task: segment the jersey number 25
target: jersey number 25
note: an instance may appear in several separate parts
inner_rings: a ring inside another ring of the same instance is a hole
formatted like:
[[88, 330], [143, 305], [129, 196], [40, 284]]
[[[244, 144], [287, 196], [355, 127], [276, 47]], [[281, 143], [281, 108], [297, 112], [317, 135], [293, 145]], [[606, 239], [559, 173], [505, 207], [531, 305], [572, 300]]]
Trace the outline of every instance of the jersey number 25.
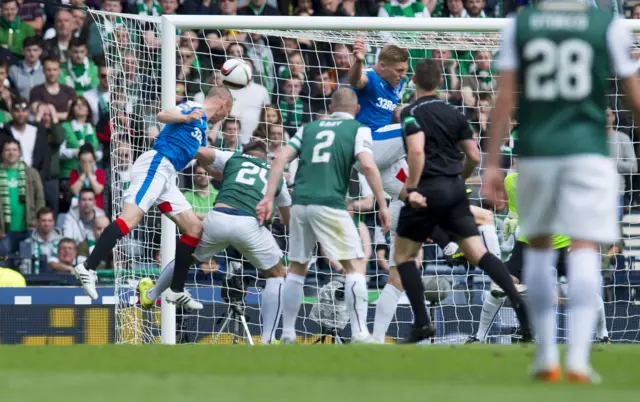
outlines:
[[593, 49], [591, 45], [583, 40], [577, 39], [570, 39], [557, 43], [545, 38], [538, 38], [526, 43], [523, 50], [523, 58], [531, 63], [525, 73], [525, 97], [530, 100], [537, 101], [550, 101], [561, 99], [572, 101], [577, 101], [585, 98], [590, 95], [592, 88], [592, 79]]

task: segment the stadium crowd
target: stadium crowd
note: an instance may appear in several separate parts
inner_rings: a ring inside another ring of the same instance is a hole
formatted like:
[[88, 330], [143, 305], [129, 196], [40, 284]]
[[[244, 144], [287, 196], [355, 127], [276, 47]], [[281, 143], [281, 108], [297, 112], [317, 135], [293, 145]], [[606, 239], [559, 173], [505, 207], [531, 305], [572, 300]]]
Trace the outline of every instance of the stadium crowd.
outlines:
[[[341, 0], [60, 0], [54, 1], [0, 0], [0, 154], [0, 256], [8, 267], [19, 271], [24, 275], [71, 274], [75, 265], [84, 259], [110, 221], [112, 200], [128, 185], [127, 168], [161, 129], [152, 119], [159, 107], [158, 57], [161, 41], [156, 26], [110, 16], [103, 17], [105, 41], [97, 24], [85, 8], [144, 16], [179, 14], [273, 16], [279, 15], [400, 17], [409, 18], [448, 17], [452, 18], [501, 17], [527, 4], [527, 0]], [[266, 139], [272, 157], [303, 123], [328, 116], [328, 102], [335, 89], [349, 85], [348, 74], [354, 58], [349, 44], [263, 36], [255, 33], [210, 30], [178, 32], [176, 102], [202, 99], [209, 85], [221, 85], [220, 66], [229, 57], [243, 58], [253, 67], [253, 80], [247, 87], [234, 91], [234, 106], [230, 117], [209, 131], [209, 144], [222, 149], [238, 150], [253, 138]], [[455, 49], [411, 50], [412, 63], [427, 56], [441, 61], [444, 79], [439, 96], [458, 107], [468, 117], [478, 138], [483, 139], [495, 90], [491, 51], [459, 51]], [[361, 197], [363, 184], [354, 173], [350, 207], [362, 225], [363, 244], [369, 246], [370, 270], [374, 277], [387, 270], [386, 256], [389, 241], [376, 231], [373, 197]], [[609, 111], [613, 150], [620, 172], [629, 175], [637, 171], [634, 131], [616, 127], [633, 127], [627, 116]], [[195, 164], [183, 174], [185, 194], [198, 216], [203, 218], [215, 200], [219, 183]], [[147, 262], [158, 263], [159, 220], [150, 218], [143, 229], [134, 231], [131, 252]], [[640, 188], [640, 182], [630, 186], [630, 175], [620, 184], [621, 204], [631, 205], [631, 194], [625, 188]], [[640, 18], [640, 4], [613, 4], [629, 18]], [[401, 95], [404, 103], [412, 97], [411, 66]], [[198, 276], [206, 276], [218, 270], [218, 260], [202, 265]], [[424, 261], [438, 260], [436, 246], [425, 248]], [[341, 270], [338, 263], [319, 259], [318, 268]], [[107, 46], [121, 46], [117, 60], [108, 60]], [[377, 49], [370, 47], [366, 61], [373, 66]], [[478, 174], [468, 182], [477, 191], [480, 183]], [[513, 140], [504, 144], [503, 152], [510, 156]], [[148, 242], [156, 245], [150, 256], [145, 254]], [[274, 229], [284, 239], [285, 228], [275, 225]], [[117, 149], [110, 148], [116, 134], [120, 136]], [[112, 270], [112, 258], [102, 264]], [[135, 53], [138, 48], [147, 49], [145, 53]], [[143, 43], [144, 47], [126, 46]]]

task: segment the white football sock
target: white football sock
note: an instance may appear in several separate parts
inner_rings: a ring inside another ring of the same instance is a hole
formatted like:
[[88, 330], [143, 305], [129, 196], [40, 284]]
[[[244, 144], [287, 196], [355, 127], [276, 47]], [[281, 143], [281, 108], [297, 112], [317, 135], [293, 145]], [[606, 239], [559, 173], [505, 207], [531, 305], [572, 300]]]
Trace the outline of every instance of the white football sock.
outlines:
[[376, 304], [375, 315], [374, 320], [373, 335], [375, 339], [381, 342], [384, 342], [387, 331], [396, 312], [398, 301], [403, 292], [401, 291], [391, 284], [387, 283], [380, 294]]
[[496, 318], [500, 309], [504, 302], [504, 298], [496, 298], [489, 293], [491, 292], [486, 292], [482, 307], [478, 330], [476, 336], [477, 339], [483, 342], [485, 341]]
[[604, 301], [599, 293], [597, 293], [597, 314], [596, 337], [602, 339], [600, 338], [608, 337], [609, 335], [607, 328], [605, 309]]
[[493, 254], [501, 260], [501, 252], [500, 245], [495, 225], [490, 224], [478, 226], [478, 229], [488, 251]]
[[154, 286], [150, 289], [148, 293], [148, 297], [155, 301], [167, 288], [169, 288], [172, 280], [175, 264], [175, 260], [172, 260], [161, 272]]
[[600, 274], [600, 268], [601, 260], [598, 252], [592, 249], [575, 249], [567, 255], [568, 267], [568, 342], [566, 358], [567, 370], [586, 374], [590, 369], [589, 359], [593, 334], [595, 329], [597, 317], [596, 295], [600, 292], [601, 279]]
[[267, 278], [265, 287], [262, 296], [261, 316], [263, 325], [262, 332], [262, 344], [268, 344], [275, 340], [275, 334], [282, 310], [284, 277], [276, 277], [274, 278]]
[[291, 273], [288, 273], [284, 282], [283, 291], [283, 302], [282, 319], [283, 325], [282, 336], [288, 338], [295, 339], [295, 324], [302, 301], [304, 291], [303, 289], [305, 277]]
[[345, 302], [350, 315], [350, 319], [352, 336], [369, 336], [370, 334], [366, 324], [368, 305], [368, 294], [365, 275], [361, 273], [351, 273], [346, 275], [345, 284]]
[[556, 332], [555, 317], [556, 313], [555, 304], [555, 291], [556, 273], [554, 267], [557, 258], [557, 251], [549, 249], [536, 249], [528, 247], [524, 249], [524, 264], [523, 268], [524, 282], [528, 287], [528, 298], [534, 332], [537, 339], [535, 370], [549, 369], [558, 364], [559, 360], [559, 353], [556, 338]]

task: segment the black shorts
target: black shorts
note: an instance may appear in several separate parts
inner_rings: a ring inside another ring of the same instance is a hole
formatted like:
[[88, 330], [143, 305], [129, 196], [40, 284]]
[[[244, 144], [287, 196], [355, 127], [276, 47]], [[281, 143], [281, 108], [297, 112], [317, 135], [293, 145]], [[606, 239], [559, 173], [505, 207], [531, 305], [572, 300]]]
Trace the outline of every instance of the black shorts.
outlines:
[[[525, 242], [517, 241], [509, 258], [505, 264], [511, 275], [515, 277], [520, 281], [522, 281], [523, 253], [524, 248], [527, 246]], [[556, 267], [558, 277], [567, 276], [566, 261], [568, 247], [556, 250], [559, 252]]]
[[408, 204], [401, 209], [397, 230], [398, 236], [417, 242], [424, 242], [431, 234], [434, 228], [438, 226], [451, 233], [458, 239], [463, 239], [478, 235], [479, 233], [470, 209], [464, 181], [461, 177], [440, 177], [422, 181], [419, 187], [420, 191], [427, 199], [427, 208], [414, 209]]

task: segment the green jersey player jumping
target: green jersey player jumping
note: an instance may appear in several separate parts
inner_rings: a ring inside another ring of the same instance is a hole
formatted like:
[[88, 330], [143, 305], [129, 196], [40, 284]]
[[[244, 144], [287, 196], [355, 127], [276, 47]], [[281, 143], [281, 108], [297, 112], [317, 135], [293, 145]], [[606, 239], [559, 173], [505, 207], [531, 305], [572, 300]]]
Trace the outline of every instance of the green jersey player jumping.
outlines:
[[637, 68], [629, 53], [633, 40], [623, 21], [607, 11], [591, 7], [581, 2], [548, 1], [525, 9], [506, 25], [502, 33], [499, 62], [498, 94], [491, 118], [489, 153], [483, 182], [484, 195], [500, 207], [504, 204], [504, 183], [499, 167], [500, 146], [507, 134], [511, 113], [517, 103], [519, 175], [517, 185], [521, 234], [530, 240], [524, 252], [523, 274], [538, 341], [533, 372], [539, 380], [556, 382], [561, 379], [559, 352], [556, 339], [555, 280], [553, 273], [557, 255], [551, 244], [552, 234], [562, 233], [572, 239], [571, 251], [567, 256], [568, 279], [569, 329], [566, 360], [567, 378], [575, 382], [598, 382], [599, 378], [590, 366], [591, 339], [596, 325], [596, 295], [601, 289], [599, 248], [601, 244], [613, 244], [618, 237], [616, 208], [618, 178], [614, 161], [609, 156], [606, 122], [607, 93], [614, 74], [623, 84], [634, 112], [640, 112], [640, 91], [636, 76]]
[[[276, 327], [281, 315], [282, 291], [286, 271], [281, 259], [283, 254], [270, 231], [259, 223], [256, 214], [256, 207], [266, 190], [267, 178], [270, 167], [267, 161], [267, 147], [262, 141], [255, 141], [246, 145], [242, 152], [234, 152], [215, 150], [211, 148], [201, 148], [196, 156], [201, 164], [222, 173], [222, 185], [215, 202], [214, 207], [205, 218], [203, 224], [203, 235], [194, 253], [194, 257], [197, 261], [204, 262], [216, 256], [229, 246], [235, 247], [255, 268], [260, 269], [267, 280], [262, 296], [262, 344], [274, 343]], [[142, 279], [139, 287], [141, 305], [146, 308], [150, 307], [169, 284], [173, 267], [173, 261], [162, 272], [155, 287], [149, 278]], [[276, 203], [282, 222], [288, 225], [290, 212], [291, 198], [284, 181], [280, 180], [276, 187]], [[276, 211], [271, 210], [270, 217]]]
[[345, 280], [345, 299], [350, 315], [353, 342], [375, 342], [368, 332], [366, 320], [368, 300], [362, 245], [357, 229], [346, 208], [346, 198], [351, 170], [356, 160], [360, 162], [362, 171], [373, 191], [379, 207], [378, 211], [385, 233], [390, 227], [390, 216], [385, 200], [380, 175], [372, 155], [370, 129], [354, 119], [359, 109], [356, 94], [345, 88], [337, 90], [332, 97], [331, 108], [333, 113], [329, 119], [312, 122], [302, 126], [274, 161], [269, 177], [267, 191], [257, 210], [261, 222], [269, 217], [278, 185], [282, 180], [284, 165], [299, 155], [299, 166], [295, 177], [290, 229], [289, 259], [292, 263], [284, 284], [284, 295], [282, 343], [293, 343], [296, 338], [294, 326], [303, 296], [303, 288], [307, 267], [317, 242], [321, 245], [329, 258], [340, 262], [347, 273]]

